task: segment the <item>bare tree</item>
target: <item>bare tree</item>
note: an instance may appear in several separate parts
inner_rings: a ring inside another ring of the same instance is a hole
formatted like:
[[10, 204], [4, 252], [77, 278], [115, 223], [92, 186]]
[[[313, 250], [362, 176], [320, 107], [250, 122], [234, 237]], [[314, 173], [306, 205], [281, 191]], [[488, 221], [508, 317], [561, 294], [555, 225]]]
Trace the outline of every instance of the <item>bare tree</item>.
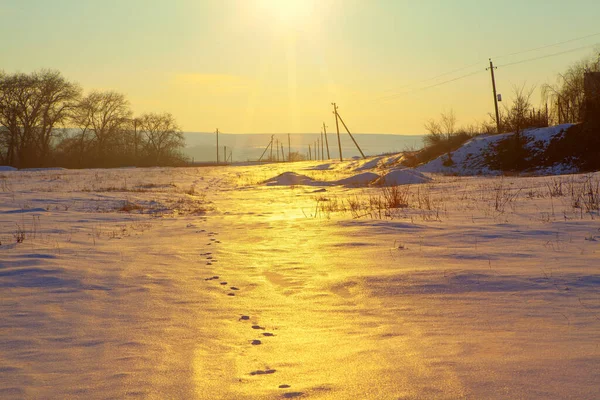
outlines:
[[583, 121], [585, 114], [585, 97], [584, 78], [585, 72], [600, 72], [600, 67], [595, 60], [589, 58], [578, 62], [569, 67], [565, 73], [559, 74], [555, 84], [546, 84], [542, 86], [542, 94], [550, 104], [550, 109], [552, 118], [555, 123], [579, 122]]
[[526, 91], [525, 85], [518, 87], [514, 86], [513, 90], [514, 96], [513, 101], [510, 107], [504, 106], [505, 115], [502, 117], [504, 131], [513, 132], [518, 137], [524, 129], [529, 128], [530, 117], [532, 109], [531, 101], [531, 97], [535, 89], [535, 86]]
[[124, 95], [120, 93], [112, 91], [101, 92], [99, 91], [93, 91], [83, 98], [75, 111], [73, 120], [79, 129], [80, 149], [80, 157], [83, 157], [88, 147], [93, 149], [97, 158], [96, 163], [100, 163], [106, 165], [111, 163], [106, 158], [108, 150], [113, 150], [119, 146], [122, 137], [128, 130], [128, 126], [130, 122], [132, 114], [128, 101]]
[[56, 135], [56, 128], [68, 118], [80, 95], [81, 91], [78, 85], [67, 81], [58, 71], [44, 70], [27, 75], [20, 73], [9, 75], [1, 74], [0, 79], [0, 123], [4, 128], [3, 138], [7, 148], [5, 158], [10, 164], [22, 167], [41, 166], [47, 164], [50, 153], [52, 140]]
[[156, 165], [167, 162], [169, 158], [173, 158], [176, 154], [178, 150], [184, 146], [184, 138], [180, 128], [173, 117], [170, 113], [156, 114], [158, 113], [150, 113], [142, 115], [139, 119], [140, 132], [144, 135], [145, 147], [147, 154], [152, 162]]
[[452, 110], [446, 113], [441, 113], [439, 121], [430, 118], [424, 125], [424, 127], [429, 133], [424, 139], [426, 145], [435, 145], [448, 140], [453, 135], [456, 133], [456, 117], [454, 111]]

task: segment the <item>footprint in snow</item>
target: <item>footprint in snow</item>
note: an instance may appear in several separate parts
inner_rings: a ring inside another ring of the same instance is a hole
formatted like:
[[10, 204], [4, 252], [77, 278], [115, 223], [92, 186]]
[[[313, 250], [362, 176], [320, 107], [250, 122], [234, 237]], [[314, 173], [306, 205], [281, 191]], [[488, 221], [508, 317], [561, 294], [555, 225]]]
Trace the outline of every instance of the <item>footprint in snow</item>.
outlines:
[[252, 329], [261, 330], [265, 330], [265, 328], [258, 325], [254, 325], [253, 324]]
[[233, 296], [231, 297], [235, 296], [235, 293], [228, 293], [228, 296]]
[[301, 392], [288, 392], [283, 395], [284, 398], [294, 398], [302, 396], [305, 393]]
[[259, 340], [252, 340], [251, 344], [254, 345], [260, 345], [263, 343]]
[[276, 372], [276, 370], [267, 368], [268, 369], [263, 370], [259, 370], [251, 372], [250, 375], [255, 376], [255, 375], [259, 375], [272, 374]]
[[279, 385], [278, 388], [282, 389], [289, 388], [292, 386], [285, 384], [281, 384], [283, 385]]
[[249, 316], [243, 315], [238, 319], [241, 320], [249, 320], [250, 318]]
[[227, 285], [227, 282], [220, 282], [220, 285]]
[[219, 276], [212, 276], [214, 277], [206, 278], [205, 277], [205, 281], [216, 280], [220, 279], [219, 278]]
[[263, 336], [267, 337], [271, 337], [276, 336], [272, 333], [266, 332], [262, 334], [264, 335]]
[[234, 287], [233, 286], [229, 289], [236, 291], [240, 290], [238, 289], [240, 288]]

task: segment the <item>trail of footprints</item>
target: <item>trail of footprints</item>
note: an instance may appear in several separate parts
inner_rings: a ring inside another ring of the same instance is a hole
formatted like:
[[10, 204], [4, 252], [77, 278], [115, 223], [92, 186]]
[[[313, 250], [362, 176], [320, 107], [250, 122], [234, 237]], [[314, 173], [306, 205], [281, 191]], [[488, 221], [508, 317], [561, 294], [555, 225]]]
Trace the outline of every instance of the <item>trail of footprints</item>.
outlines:
[[[218, 281], [220, 286], [225, 287], [229, 287], [230, 292], [226, 295], [232, 297], [236, 296], [236, 292], [240, 290], [237, 286], [229, 286], [229, 282], [223, 280], [218, 274], [204, 279], [206, 281]], [[264, 370], [257, 370], [249, 373], [250, 376], [270, 375], [275, 373], [278, 371], [267, 366], [266, 366]], [[211, 252], [206, 252], [201, 254], [206, 260], [206, 265], [212, 265], [218, 261], [213, 256]], [[213, 237], [219, 233], [213, 232], [208, 232], [210, 242], [206, 245], [220, 244], [222, 242]], [[287, 392], [282, 395], [283, 398], [296, 398], [305, 394], [302, 392]], [[253, 331], [266, 331], [266, 328], [254, 321], [250, 327]], [[263, 344], [262, 339], [252, 339], [249, 344], [252, 346], [258, 346]], [[247, 315], [241, 315], [238, 320], [241, 322], [250, 322], [251, 318]], [[264, 338], [274, 337], [275, 335], [270, 332], [261, 332], [260, 335]], [[287, 389], [292, 387], [287, 384], [282, 384], [277, 387], [280, 389]], [[206, 232], [205, 230], [201, 230], [197, 233], [202, 233]]]

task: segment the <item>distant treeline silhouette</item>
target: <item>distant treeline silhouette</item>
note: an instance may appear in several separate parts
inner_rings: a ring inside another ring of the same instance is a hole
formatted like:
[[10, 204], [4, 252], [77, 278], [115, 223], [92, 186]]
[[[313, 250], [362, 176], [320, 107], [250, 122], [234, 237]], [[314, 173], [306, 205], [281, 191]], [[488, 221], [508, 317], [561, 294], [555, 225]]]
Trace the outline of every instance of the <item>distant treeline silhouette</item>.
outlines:
[[185, 162], [181, 151], [184, 146], [184, 136], [174, 117], [168, 113], [146, 113], [135, 118], [125, 95], [114, 91], [92, 91], [85, 96], [79, 84], [68, 81], [57, 70], [41, 70], [28, 74], [22, 73], [6, 74], [0, 70], [0, 165], [8, 165], [19, 168], [46, 167], [58, 166], [72, 168], [179, 165]]

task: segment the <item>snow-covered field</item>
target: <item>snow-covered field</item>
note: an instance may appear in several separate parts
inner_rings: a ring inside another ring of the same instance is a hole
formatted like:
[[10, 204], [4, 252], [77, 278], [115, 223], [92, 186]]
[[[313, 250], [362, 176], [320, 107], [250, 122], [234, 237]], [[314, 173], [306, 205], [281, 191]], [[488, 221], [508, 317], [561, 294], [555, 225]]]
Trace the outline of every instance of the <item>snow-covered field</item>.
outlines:
[[[386, 169], [396, 161], [383, 157], [376, 160], [322, 163], [314, 162], [213, 168], [20, 171], [0, 171], [0, 398], [5, 399], [266, 399], [289, 398], [340, 399], [598, 399], [600, 390], [600, 218], [593, 196], [600, 174], [553, 177], [456, 177]], [[382, 186], [368, 185], [383, 176]]]

